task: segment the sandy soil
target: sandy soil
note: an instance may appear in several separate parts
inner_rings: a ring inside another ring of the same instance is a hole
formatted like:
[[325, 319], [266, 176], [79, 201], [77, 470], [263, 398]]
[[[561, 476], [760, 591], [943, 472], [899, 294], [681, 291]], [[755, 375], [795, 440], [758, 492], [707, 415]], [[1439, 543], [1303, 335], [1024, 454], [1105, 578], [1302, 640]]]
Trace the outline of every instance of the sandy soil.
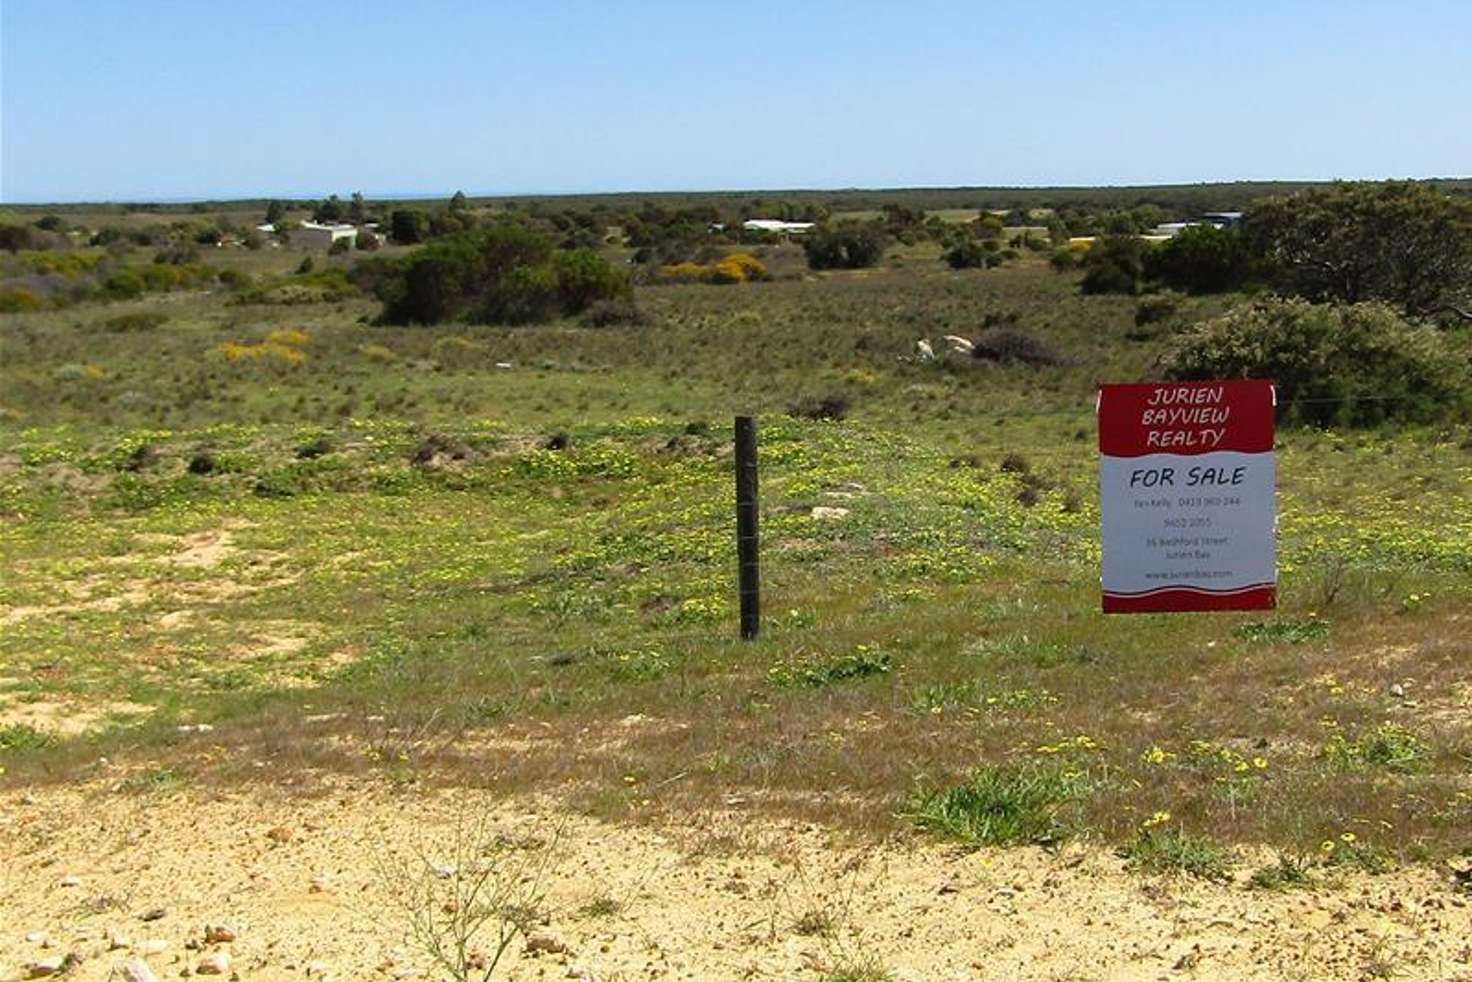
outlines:
[[[193, 974], [204, 956], [224, 951], [241, 979], [442, 977], [407, 936], [408, 915], [393, 904], [391, 882], [451, 883], [455, 830], [478, 814], [502, 850], [502, 866], [545, 876], [546, 891], [528, 941], [517, 938], [501, 965], [511, 979], [817, 979], [846, 959], [873, 958], [901, 979], [1472, 978], [1472, 909], [1444, 869], [1418, 868], [1380, 877], [1352, 876], [1315, 892], [1261, 893], [1242, 886], [1132, 875], [1105, 849], [959, 851], [914, 840], [872, 845], [846, 844], [830, 830], [728, 813], [661, 828], [616, 826], [565, 814], [548, 802], [498, 802], [464, 793], [392, 791], [379, 784], [334, 779], [327, 794], [294, 797], [272, 787], [140, 796], [107, 785], [8, 793], [0, 798], [0, 979], [20, 978], [35, 959], [81, 956], [68, 979], [106, 979], [129, 957], [143, 957], [161, 979]], [[208, 925], [226, 925], [233, 941], [205, 943]], [[385, 868], [417, 870], [411, 878], [383, 873]]]

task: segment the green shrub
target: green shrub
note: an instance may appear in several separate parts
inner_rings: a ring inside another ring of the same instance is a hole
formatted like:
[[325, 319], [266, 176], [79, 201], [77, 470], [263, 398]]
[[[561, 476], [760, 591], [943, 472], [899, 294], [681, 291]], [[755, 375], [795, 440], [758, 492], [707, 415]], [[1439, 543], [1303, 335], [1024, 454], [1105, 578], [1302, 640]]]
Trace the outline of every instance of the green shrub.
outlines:
[[1352, 305], [1314, 305], [1302, 300], [1273, 298], [1240, 306], [1181, 335], [1161, 363], [1166, 377], [1180, 379], [1269, 378], [1277, 384], [1279, 413], [1290, 420], [1317, 425], [1371, 426], [1387, 420], [1426, 422], [1461, 414], [1469, 406], [1469, 374], [1466, 358], [1452, 349], [1443, 333], [1428, 325], [1403, 319], [1390, 305], [1374, 302]]
[[22, 313], [46, 309], [48, 305], [46, 300], [28, 288], [22, 287], [5, 287], [0, 289], [0, 313]]
[[1145, 829], [1119, 850], [1120, 856], [1128, 861], [1131, 868], [1150, 873], [1182, 873], [1205, 880], [1227, 880], [1237, 859], [1230, 849], [1206, 837], [1193, 835], [1179, 829]]
[[1134, 318], [1134, 322], [1137, 327], [1143, 327], [1166, 320], [1175, 314], [1179, 308], [1180, 300], [1178, 295], [1170, 293], [1162, 293], [1157, 295], [1145, 297], [1138, 302]]
[[1144, 272], [1144, 258], [1148, 243], [1134, 235], [1107, 235], [1096, 240], [1084, 257], [1083, 264], [1086, 271], [1081, 287], [1085, 294], [1139, 294]]
[[954, 269], [980, 268], [985, 265], [989, 254], [981, 242], [973, 238], [957, 240], [943, 255], [943, 259]]
[[22, 225], [0, 225], [0, 248], [13, 253], [34, 247], [35, 236], [30, 227]]
[[1243, 288], [1253, 276], [1258, 265], [1244, 237], [1235, 229], [1202, 224], [1185, 228], [1171, 239], [1146, 253], [1144, 260], [1144, 273], [1147, 278], [1175, 289], [1197, 294], [1224, 292]]
[[631, 294], [627, 275], [592, 250], [556, 251], [546, 237], [518, 225], [504, 224], [446, 237], [425, 246], [394, 263], [374, 263], [364, 275], [384, 304], [383, 321], [394, 324], [432, 324], [457, 319], [489, 323], [530, 323], [579, 314], [595, 301], [626, 298]]
[[139, 296], [145, 291], [145, 282], [135, 268], [116, 270], [103, 281], [103, 290], [111, 297], [117, 299], [131, 299]]
[[1386, 723], [1351, 740], [1339, 733], [1333, 734], [1323, 748], [1323, 757], [1331, 763], [1348, 771], [1380, 766], [1396, 773], [1411, 773], [1423, 768], [1430, 753], [1428, 746], [1412, 732], [1392, 723]]
[[884, 233], [874, 224], [842, 222], [835, 225], [815, 228], [808, 233], [802, 245], [811, 269], [854, 269], [872, 267], [882, 258], [885, 248]]

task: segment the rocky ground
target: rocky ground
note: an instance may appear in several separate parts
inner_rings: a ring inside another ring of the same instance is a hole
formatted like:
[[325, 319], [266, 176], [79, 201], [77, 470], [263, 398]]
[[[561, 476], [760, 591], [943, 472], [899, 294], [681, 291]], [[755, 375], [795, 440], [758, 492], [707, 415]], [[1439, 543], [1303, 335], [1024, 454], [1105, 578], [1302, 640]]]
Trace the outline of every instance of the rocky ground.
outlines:
[[8, 792], [0, 800], [0, 979], [42, 977], [52, 967], [77, 980], [169, 978], [216, 974], [244, 979], [445, 978], [413, 935], [415, 919], [453, 928], [493, 890], [496, 911], [475, 946], [483, 959], [499, 925], [513, 919], [526, 928], [509, 945], [495, 975], [511, 979], [821, 979], [843, 968], [881, 967], [897, 979], [1472, 978], [1472, 906], [1447, 868], [1419, 867], [1379, 876], [1349, 874], [1310, 890], [1250, 891], [1245, 871], [1229, 884], [1139, 875], [1103, 847], [963, 851], [912, 840], [863, 845], [823, 828], [725, 812], [666, 827], [612, 825], [562, 813], [550, 802], [490, 800], [461, 793], [392, 790], [338, 779], [309, 797], [265, 787], [138, 794], [107, 785]]

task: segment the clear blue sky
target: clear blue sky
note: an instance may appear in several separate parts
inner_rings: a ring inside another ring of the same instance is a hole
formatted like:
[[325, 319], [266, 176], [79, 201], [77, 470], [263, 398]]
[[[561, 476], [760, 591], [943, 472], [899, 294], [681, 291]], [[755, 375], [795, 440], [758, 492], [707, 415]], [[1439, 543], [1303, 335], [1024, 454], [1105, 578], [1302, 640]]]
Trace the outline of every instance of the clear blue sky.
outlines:
[[501, 193], [754, 188], [1175, 183], [1235, 179], [1462, 176], [1472, 170], [1472, 4], [1462, 0], [1358, 2], [1159, 0], [928, 3], [806, 0], [724, 2], [388, 0], [0, 0], [0, 201], [110, 200], [346, 193]]

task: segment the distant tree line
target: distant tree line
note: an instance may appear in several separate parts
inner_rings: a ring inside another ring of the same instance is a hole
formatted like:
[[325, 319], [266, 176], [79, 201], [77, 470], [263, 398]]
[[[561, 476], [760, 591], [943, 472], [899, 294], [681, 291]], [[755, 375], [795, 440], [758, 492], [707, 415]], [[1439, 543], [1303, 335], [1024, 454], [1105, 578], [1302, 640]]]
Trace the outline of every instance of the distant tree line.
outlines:
[[1129, 234], [1102, 235], [1084, 255], [1082, 289], [1088, 293], [1138, 293], [1152, 285], [1196, 294], [1260, 288], [1322, 302], [1386, 301], [1413, 317], [1447, 316], [1472, 320], [1472, 197], [1451, 195], [1426, 184], [1409, 182], [1355, 183], [1346, 182], [1252, 204], [1239, 226], [1219, 228], [1204, 224], [1188, 227], [1157, 246]]

